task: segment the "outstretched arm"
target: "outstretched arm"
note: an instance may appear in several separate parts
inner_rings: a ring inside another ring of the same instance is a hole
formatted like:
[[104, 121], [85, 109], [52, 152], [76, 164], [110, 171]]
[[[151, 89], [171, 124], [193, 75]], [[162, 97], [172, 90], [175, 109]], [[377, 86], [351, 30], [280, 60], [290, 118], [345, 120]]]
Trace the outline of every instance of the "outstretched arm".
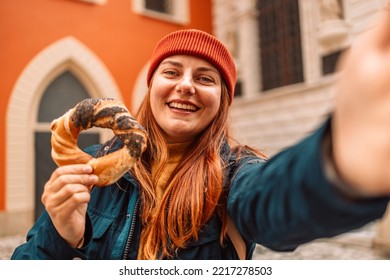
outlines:
[[[388, 205], [390, 194], [390, 11], [386, 10], [381, 12], [377, 23], [344, 55], [340, 64], [340, 75], [336, 86], [337, 90], [336, 106], [332, 116], [319, 130], [296, 145], [281, 152], [265, 163], [248, 164], [240, 169], [232, 184], [228, 201], [229, 213], [243, 237], [247, 240], [265, 245], [276, 250], [291, 250], [300, 245], [317, 238], [334, 236], [358, 228], [371, 221], [381, 218]], [[329, 176], [329, 165], [336, 171], [336, 176]]]

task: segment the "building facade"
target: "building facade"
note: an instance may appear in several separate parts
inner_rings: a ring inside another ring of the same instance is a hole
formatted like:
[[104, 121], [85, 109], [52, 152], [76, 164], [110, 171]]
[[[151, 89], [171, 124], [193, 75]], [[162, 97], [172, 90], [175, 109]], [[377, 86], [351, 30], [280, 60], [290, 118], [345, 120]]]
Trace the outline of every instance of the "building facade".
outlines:
[[316, 128], [333, 107], [333, 84], [338, 75], [335, 66], [339, 55], [350, 46], [357, 36], [369, 28], [373, 16], [386, 5], [388, 1], [382, 0], [317, 0], [313, 1], [295, 0], [244, 0], [240, 1], [228, 0], [213, 0], [214, 29], [217, 36], [229, 45], [236, 59], [239, 71], [239, 95], [234, 102], [231, 118], [237, 138], [264, 151], [270, 155], [295, 142]]

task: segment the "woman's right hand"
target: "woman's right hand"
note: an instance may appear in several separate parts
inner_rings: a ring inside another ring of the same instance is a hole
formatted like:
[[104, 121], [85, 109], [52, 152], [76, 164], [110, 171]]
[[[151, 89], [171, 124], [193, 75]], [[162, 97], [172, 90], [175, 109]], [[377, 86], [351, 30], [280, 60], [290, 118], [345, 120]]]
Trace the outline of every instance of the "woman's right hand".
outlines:
[[84, 164], [78, 164], [76, 165], [70, 165], [59, 167], [53, 172], [49, 180], [45, 185], [42, 197], [42, 201], [58, 233], [73, 247], [77, 247], [84, 237], [87, 206], [90, 199], [90, 187], [98, 182], [98, 176], [92, 174], [93, 170], [91, 166]]

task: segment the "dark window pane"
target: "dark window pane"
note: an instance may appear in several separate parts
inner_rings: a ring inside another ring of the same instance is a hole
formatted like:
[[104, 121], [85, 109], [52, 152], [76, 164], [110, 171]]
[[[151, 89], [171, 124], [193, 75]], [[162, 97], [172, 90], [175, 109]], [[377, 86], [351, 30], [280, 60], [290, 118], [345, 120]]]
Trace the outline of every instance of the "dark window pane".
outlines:
[[170, 14], [170, 0], [145, 0], [145, 8], [148, 10], [150, 10], [162, 13]]
[[257, 8], [259, 12], [259, 21], [260, 51], [262, 75], [263, 90], [267, 90], [287, 85], [304, 82], [301, 47], [300, 24], [298, 0], [257, 0]]
[[237, 97], [241, 97], [242, 95], [242, 82], [239, 80], [237, 80], [235, 87], [234, 95], [235, 99]]
[[337, 63], [339, 59], [339, 58], [343, 51], [341, 50], [334, 52], [329, 54], [322, 57], [322, 71], [323, 75], [331, 74], [335, 72], [336, 70]]
[[62, 115], [68, 110], [76, 105], [80, 100], [90, 97], [87, 91], [77, 78], [70, 72], [66, 71], [60, 75], [49, 85], [45, 91], [40, 103], [39, 111], [38, 116], [38, 122], [50, 122], [54, 119]]

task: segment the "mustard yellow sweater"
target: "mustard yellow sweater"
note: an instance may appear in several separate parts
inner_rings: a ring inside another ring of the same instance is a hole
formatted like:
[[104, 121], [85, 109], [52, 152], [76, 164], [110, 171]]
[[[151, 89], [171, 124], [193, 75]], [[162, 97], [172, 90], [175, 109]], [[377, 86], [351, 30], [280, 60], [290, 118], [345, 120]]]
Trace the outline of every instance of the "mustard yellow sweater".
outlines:
[[[155, 190], [156, 194], [156, 208], [158, 208], [168, 185], [168, 181], [172, 173], [178, 164], [182, 156], [191, 143], [178, 143], [174, 144], [168, 144], [168, 148], [169, 156], [168, 161], [165, 167], [163, 172], [156, 182]], [[145, 243], [146, 236], [140, 239], [140, 243], [138, 251], [138, 259], [144, 259], [143, 252], [142, 254]], [[156, 175], [155, 174], [156, 168], [156, 163], [152, 162], [151, 168], [152, 176]]]

